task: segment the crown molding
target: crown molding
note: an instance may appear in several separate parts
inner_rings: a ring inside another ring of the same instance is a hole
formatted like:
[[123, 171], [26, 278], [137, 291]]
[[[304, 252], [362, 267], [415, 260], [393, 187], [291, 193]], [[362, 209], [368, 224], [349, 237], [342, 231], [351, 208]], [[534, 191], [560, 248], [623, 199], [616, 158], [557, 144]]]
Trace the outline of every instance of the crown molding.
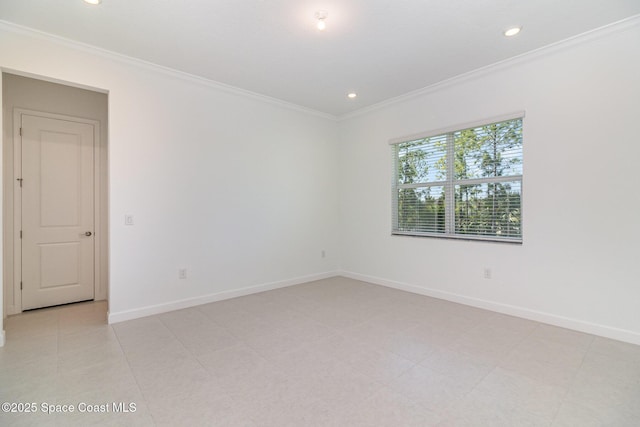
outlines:
[[6, 21], [0, 19], [0, 30], [40, 39], [107, 59], [150, 71], [159, 73], [179, 79], [284, 108], [338, 122], [364, 115], [414, 98], [436, 92], [455, 85], [524, 63], [615, 33], [640, 25], [640, 14], [639, 14], [533, 50], [453, 77], [381, 102], [347, 113], [337, 116], [268, 96], [160, 65], [52, 34]]
[[444, 89], [467, 81], [476, 79], [491, 73], [502, 70], [546, 56], [597, 39], [635, 27], [640, 25], [640, 13], [618, 21], [577, 35], [527, 52], [459, 75], [407, 93], [380, 102], [357, 110], [337, 116], [337, 121], [342, 121], [357, 117], [378, 110], [421, 96], [440, 91]]
[[[155, 72], [181, 80], [193, 83], [276, 106], [333, 121], [337, 121], [337, 116], [272, 97], [226, 84], [144, 60], [136, 58], [91, 45], [3, 20], [0, 20], [0, 30], [41, 40], [101, 57], [102, 58], [136, 67], [148, 71]], [[18, 74], [22, 72], [17, 70]]]

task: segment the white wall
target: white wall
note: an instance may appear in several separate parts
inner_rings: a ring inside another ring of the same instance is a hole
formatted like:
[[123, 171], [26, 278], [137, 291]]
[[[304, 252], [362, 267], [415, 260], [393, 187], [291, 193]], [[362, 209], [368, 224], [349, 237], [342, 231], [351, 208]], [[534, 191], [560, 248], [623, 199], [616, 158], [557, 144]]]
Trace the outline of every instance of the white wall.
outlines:
[[[513, 314], [640, 343], [640, 193], [638, 121], [640, 117], [640, 24], [627, 24], [492, 67], [347, 118], [340, 122], [341, 153], [342, 267], [351, 276]], [[527, 112], [524, 122], [523, 245], [391, 236], [391, 156], [389, 139], [523, 110]], [[483, 268], [492, 268], [493, 280], [483, 279]]]
[[[0, 23], [0, 67], [105, 90], [109, 92], [110, 320], [116, 321], [233, 295], [248, 287], [266, 288], [333, 274], [340, 267], [337, 242], [338, 214], [336, 143], [336, 120], [256, 96], [248, 96], [193, 78], [41, 36]], [[134, 215], [135, 226], [124, 226], [124, 214]], [[188, 280], [178, 280], [178, 268], [188, 268]], [[321, 250], [326, 250], [327, 258], [321, 258]]]
[[[4, 346], [5, 342], [4, 319], [5, 315], [4, 304], [4, 288], [3, 286], [1, 291], [0, 289], [0, 347]], [[4, 121], [3, 114], [0, 114], [0, 129], [2, 129], [2, 132], [0, 132], [0, 136], [4, 136]], [[4, 261], [0, 265], [0, 277], [4, 277]], [[4, 246], [0, 246], [0, 259], [4, 260]], [[4, 167], [3, 166], [3, 153], [1, 149], [0, 152], [0, 168]], [[4, 225], [3, 209], [0, 209], [0, 219]], [[3, 90], [1, 82], [0, 83], [0, 100], [2, 100]], [[0, 176], [4, 175], [0, 172]], [[3, 227], [0, 227], [1, 231]], [[0, 239], [1, 242], [4, 239]], [[1, 73], [0, 78], [1, 80]]]

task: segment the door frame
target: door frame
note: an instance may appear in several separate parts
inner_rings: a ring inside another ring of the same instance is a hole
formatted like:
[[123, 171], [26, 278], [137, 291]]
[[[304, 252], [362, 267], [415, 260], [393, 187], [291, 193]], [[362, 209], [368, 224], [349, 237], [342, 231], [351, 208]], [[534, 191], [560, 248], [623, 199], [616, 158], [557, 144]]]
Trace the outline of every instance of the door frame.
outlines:
[[29, 115], [93, 125], [94, 135], [94, 152], [93, 156], [94, 168], [94, 190], [93, 194], [94, 212], [94, 300], [106, 298], [100, 278], [101, 266], [101, 208], [100, 155], [101, 148], [100, 133], [100, 121], [78, 117], [20, 108], [14, 108], [13, 113], [13, 195], [11, 199], [13, 203], [13, 265], [5, 267], [13, 268], [14, 312], [9, 314], [22, 313], [22, 294], [21, 290], [22, 274], [22, 240], [19, 235], [22, 228], [22, 204], [19, 178], [22, 176], [21, 137], [20, 131], [22, 115]]

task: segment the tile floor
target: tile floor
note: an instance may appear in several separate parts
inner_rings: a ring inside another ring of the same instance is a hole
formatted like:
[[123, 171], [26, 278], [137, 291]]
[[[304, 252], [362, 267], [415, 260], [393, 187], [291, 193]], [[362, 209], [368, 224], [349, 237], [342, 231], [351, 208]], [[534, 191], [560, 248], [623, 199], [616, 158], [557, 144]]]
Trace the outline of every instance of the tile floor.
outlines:
[[[0, 425], [255, 426], [441, 426], [577, 426], [640, 426], [640, 347], [344, 278], [333, 278], [112, 325], [105, 324], [106, 303], [86, 303], [25, 313], [6, 319], [7, 344], [0, 351], [0, 402], [36, 403], [38, 412], [28, 414], [0, 413]], [[42, 413], [42, 405], [74, 405], [76, 413]], [[110, 412], [78, 412], [81, 404], [108, 405]], [[135, 412], [115, 412], [112, 403], [135, 404]]]

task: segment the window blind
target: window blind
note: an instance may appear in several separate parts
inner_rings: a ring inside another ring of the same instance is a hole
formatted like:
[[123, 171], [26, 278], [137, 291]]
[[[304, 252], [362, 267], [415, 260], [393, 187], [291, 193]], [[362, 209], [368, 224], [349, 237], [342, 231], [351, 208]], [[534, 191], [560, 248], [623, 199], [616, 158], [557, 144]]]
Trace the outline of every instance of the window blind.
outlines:
[[393, 168], [392, 201], [392, 233], [397, 234], [466, 238], [520, 242], [522, 238], [522, 192], [523, 158], [522, 117], [511, 119], [423, 137], [417, 137], [392, 143]]

